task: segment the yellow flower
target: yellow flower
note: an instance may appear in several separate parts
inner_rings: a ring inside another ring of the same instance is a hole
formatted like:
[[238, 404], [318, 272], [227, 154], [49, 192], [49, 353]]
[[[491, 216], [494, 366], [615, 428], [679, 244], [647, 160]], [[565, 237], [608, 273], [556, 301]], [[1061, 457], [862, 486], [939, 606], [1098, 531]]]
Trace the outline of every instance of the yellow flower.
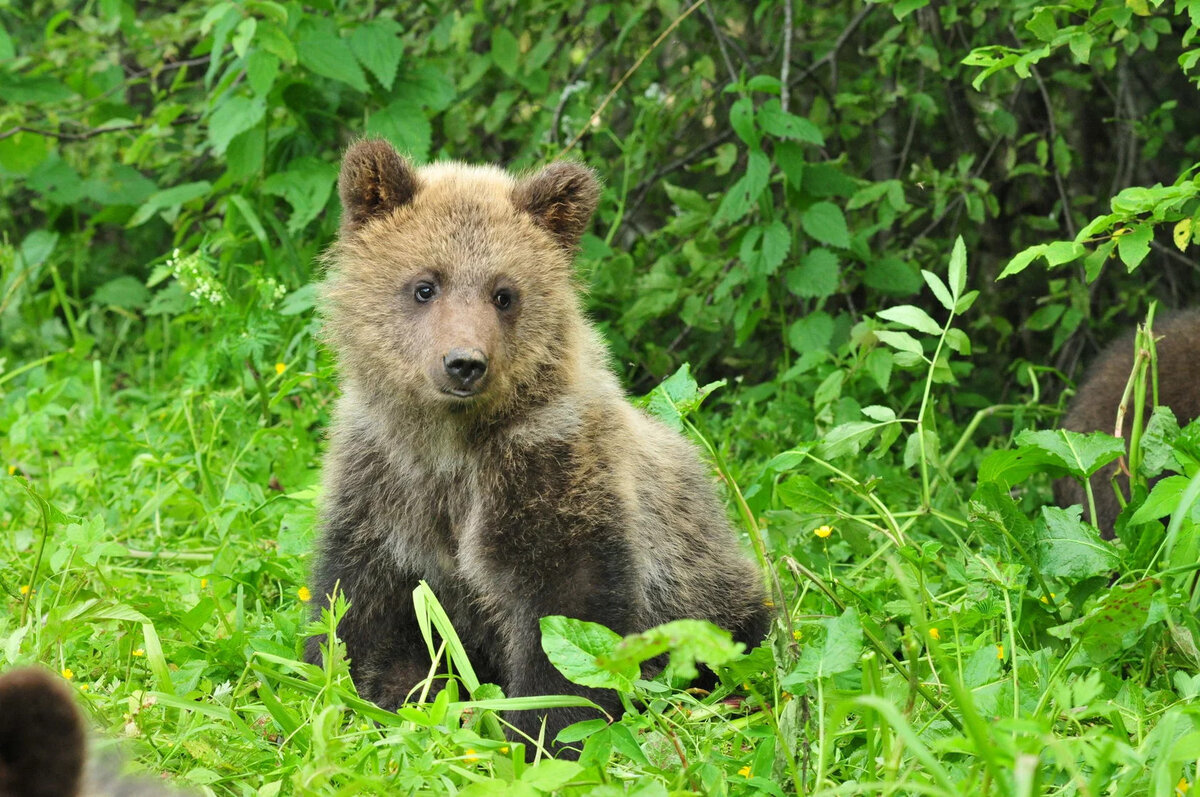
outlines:
[[202, 589], [206, 589], [209, 583], [207, 578], [201, 578], [200, 581], [200, 588]]
[[1004, 646], [1001, 644], [996, 645], [997, 657], [998, 659], [1003, 660], [1004, 658]]
[[464, 762], [469, 763], [474, 763], [478, 761], [478, 759], [475, 754], [476, 752], [473, 748], [468, 748], [465, 752]]
[[751, 768], [747, 765], [748, 766], [744, 766], [738, 770], [738, 774], [743, 777], [749, 777], [751, 772]]
[[297, 591], [297, 595], [300, 601], [307, 602], [311, 600], [312, 596], [308, 586], [301, 586]]
[[145, 654], [144, 649], [139, 648], [134, 650], [133, 650], [131, 655], [135, 657], [143, 657]]
[[929, 636], [936, 640], [940, 640], [940, 633], [938, 628], [934, 627], [929, 629]]
[[509, 746], [505, 745], [504, 745], [499, 748], [499, 752], [502, 754], [508, 754], [510, 750]]
[[1051, 592], [1048, 598], [1045, 594], [1040, 598], [1041, 602], [1048, 604], [1051, 599], [1056, 599], [1056, 593]]
[[1175, 788], [1175, 793], [1181, 797], [1190, 791], [1191, 785], [1184, 776], [1180, 779]]
[[79, 687], [80, 691], [85, 692], [89, 690], [89, 685], [85, 683], [86, 684], [81, 684]]
[[823, 525], [814, 530], [814, 534], [818, 537], [823, 539], [830, 537], [834, 529], [828, 525]]
[[13, 475], [14, 475], [16, 471], [16, 467], [15, 465], [11, 465], [9, 466], [8, 467], [8, 475], [12, 476]]
[[73, 679], [74, 675], [73, 671], [69, 667], [65, 667], [61, 670], [61, 674], [64, 679], [69, 680]]
[[28, 595], [32, 591], [30, 585], [22, 585], [18, 588], [21, 595]]
[[794, 641], [799, 641], [802, 637], [802, 633], [798, 628], [797, 630], [793, 630], [792, 634]]
[[277, 375], [282, 375], [287, 368], [286, 364], [282, 362], [277, 362], [275, 365], [275, 371]]

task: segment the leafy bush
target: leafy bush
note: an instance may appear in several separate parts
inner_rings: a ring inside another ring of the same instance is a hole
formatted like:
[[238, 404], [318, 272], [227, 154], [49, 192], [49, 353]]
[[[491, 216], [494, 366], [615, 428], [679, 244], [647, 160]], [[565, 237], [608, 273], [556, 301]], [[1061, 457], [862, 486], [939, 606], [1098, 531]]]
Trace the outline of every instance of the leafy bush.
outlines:
[[[1066, 6], [914, 0], [883, 4], [527, 0], [453, 7], [277, 2], [33, 2], [0, 6], [0, 460], [0, 576], [3, 664], [36, 660], [69, 674], [102, 734], [132, 737], [142, 765], [212, 793], [571, 792], [1170, 793], [1196, 780], [1199, 677], [1195, 427], [1176, 428], [1161, 411], [1133, 432], [1134, 495], [1111, 544], [1070, 510], [1048, 507], [1050, 476], [1085, 476], [1123, 450], [1109, 438], [1052, 432], [1063, 377], [1119, 324], [1141, 318], [1149, 298], [1189, 303], [1199, 223], [1196, 76], [1200, 3], [1099, 0]], [[577, 677], [626, 682], [626, 716], [567, 729], [581, 761], [525, 763], [522, 746], [504, 740], [497, 710], [514, 705], [475, 677], [429, 594], [430, 649], [457, 673], [435, 699], [386, 714], [356, 697], [336, 648], [323, 672], [298, 661], [322, 434], [336, 383], [314, 313], [320, 254], [337, 230], [335, 179], [341, 149], [358, 135], [385, 136], [420, 161], [455, 158], [526, 168], [555, 157], [583, 158], [606, 179], [604, 200], [578, 266], [622, 377], [649, 409], [701, 441], [729, 490], [730, 507], [767, 573], [780, 618], [769, 646], [738, 654], [710, 627], [664, 627], [626, 641], [551, 619], [543, 642]], [[666, 651], [686, 673], [698, 659], [717, 669], [721, 686], [707, 696], [636, 678], [636, 661]]]

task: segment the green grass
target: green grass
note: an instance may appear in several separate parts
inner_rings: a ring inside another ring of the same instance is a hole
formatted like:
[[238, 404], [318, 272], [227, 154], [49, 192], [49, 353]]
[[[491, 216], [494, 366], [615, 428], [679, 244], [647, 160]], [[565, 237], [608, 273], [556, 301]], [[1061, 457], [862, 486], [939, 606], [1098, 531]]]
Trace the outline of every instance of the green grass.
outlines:
[[[921, 354], [900, 355], [911, 343], [883, 333], [876, 340], [898, 344], [892, 387], [917, 398], [906, 406], [866, 408], [850, 421], [845, 402], [873, 348], [848, 343], [839, 354], [846, 394], [820, 437], [807, 441], [771, 436], [778, 406], [755, 400], [748, 386], [724, 386], [708, 399], [684, 371], [653, 392], [646, 404], [702, 441], [729, 489], [730, 509], [770, 573], [780, 619], [768, 645], [722, 666], [722, 686], [710, 697], [674, 690], [664, 681], [634, 683], [620, 722], [577, 725], [569, 731], [585, 748], [581, 761], [524, 763], [523, 748], [502, 738], [499, 691], [465, 673], [448, 629], [430, 641], [464, 673], [435, 699], [388, 714], [357, 698], [338, 657], [321, 670], [298, 661], [308, 622], [306, 579], [326, 410], [336, 388], [328, 359], [315, 340], [307, 287], [282, 297], [256, 276], [219, 283], [222, 300], [188, 299], [142, 321], [99, 305], [73, 308], [53, 289], [34, 296], [24, 311], [48, 321], [27, 331], [44, 354], [32, 358], [5, 348], [0, 384], [3, 463], [0, 644], [5, 665], [36, 661], [68, 673], [99, 736], [119, 738], [140, 766], [217, 794], [499, 793], [1164, 794], [1195, 778], [1200, 748], [1195, 600], [1197, 531], [1185, 512], [1170, 538], [1156, 519], [1110, 545], [1063, 510], [1038, 510], [1047, 495], [1041, 471], [1087, 470], [1091, 463], [1057, 460], [1055, 437], [1021, 436], [1016, 465], [1003, 438], [983, 445], [933, 411], [950, 399], [945, 375], [963, 356], [938, 345], [955, 337], [900, 308], [884, 314], [910, 333]], [[1191, 430], [1157, 438], [1192, 473]], [[1023, 419], [1052, 418], [1033, 402], [997, 411]], [[196, 276], [179, 270], [157, 287], [159, 297]], [[1112, 448], [1061, 437], [1084, 457]], [[721, 646], [690, 639], [693, 655], [714, 656]], [[960, 277], [948, 304], [969, 314]], [[935, 454], [957, 440], [953, 458]]]

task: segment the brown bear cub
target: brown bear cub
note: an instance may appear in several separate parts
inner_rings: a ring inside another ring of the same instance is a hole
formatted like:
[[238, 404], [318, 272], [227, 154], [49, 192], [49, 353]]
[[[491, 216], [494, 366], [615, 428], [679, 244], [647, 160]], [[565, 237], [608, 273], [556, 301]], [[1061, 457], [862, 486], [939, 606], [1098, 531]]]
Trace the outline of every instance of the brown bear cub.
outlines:
[[[1200, 310], [1191, 310], [1174, 314], [1154, 324], [1160, 404], [1171, 409], [1180, 425], [1185, 425], [1200, 416]], [[1089, 369], [1060, 425], [1065, 429], [1080, 432], [1102, 431], [1112, 435], [1114, 431], [1118, 407], [1133, 368], [1135, 355], [1133, 334], [1127, 334], [1107, 347]], [[1122, 509], [1110, 485], [1116, 467], [1114, 463], [1106, 466], [1091, 477], [1091, 484], [1096, 506], [1095, 524], [1106, 538], [1112, 538], [1114, 525]], [[1063, 478], [1054, 483], [1056, 503], [1063, 507], [1082, 503], [1084, 520], [1091, 520], [1083, 486], [1073, 479]], [[1128, 498], [1128, 478], [1122, 474], [1117, 482]], [[1132, 406], [1127, 409], [1124, 433], [1128, 435], [1128, 428], [1133, 412]], [[1146, 419], [1151, 409], [1151, 395], [1147, 390]]]
[[121, 777], [113, 762], [97, 765], [88, 765], [86, 737], [82, 720], [70, 690], [61, 679], [41, 669], [31, 667], [11, 671], [0, 677], [0, 797], [166, 797], [175, 793], [150, 780]]
[[[342, 164], [338, 187], [344, 209], [339, 239], [330, 251], [323, 292], [326, 335], [340, 366], [343, 394], [336, 406], [326, 464], [322, 535], [313, 578], [320, 609], [337, 586], [351, 603], [339, 627], [359, 693], [386, 708], [398, 707], [429, 671], [429, 658], [414, 616], [411, 591], [425, 579], [444, 605], [482, 679], [500, 684], [508, 696], [580, 693], [617, 714], [620, 705], [614, 693], [572, 685], [558, 673], [540, 647], [539, 617], [561, 615], [601, 623], [624, 635], [675, 619], [700, 617], [721, 625], [751, 647], [763, 637], [769, 623], [757, 568], [743, 555], [707, 468], [686, 439], [629, 404], [609, 367], [605, 344], [583, 313], [572, 275], [572, 257], [598, 203], [599, 187], [590, 169], [562, 161], [520, 180], [497, 168], [442, 163], [415, 169], [383, 141], [369, 140], [352, 145]], [[544, 718], [547, 741], [572, 722], [597, 716], [593, 710], [512, 711], [506, 719], [535, 739]], [[308, 640], [307, 660], [320, 662], [323, 636]]]

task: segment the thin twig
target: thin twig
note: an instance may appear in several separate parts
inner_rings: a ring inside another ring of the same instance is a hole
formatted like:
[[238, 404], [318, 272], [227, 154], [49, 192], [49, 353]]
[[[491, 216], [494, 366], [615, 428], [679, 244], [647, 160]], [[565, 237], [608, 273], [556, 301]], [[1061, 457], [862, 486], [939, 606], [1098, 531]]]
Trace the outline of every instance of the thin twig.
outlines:
[[719, 27], [710, 2], [705, 2], [705, 8], [706, 16], [718, 45], [719, 50], [728, 71], [731, 85], [737, 83], [738, 77], [728, 53], [724, 37]]
[[784, 0], [785, 13], [783, 50], [780, 82], [781, 80], [781, 94], [780, 99], [781, 109], [784, 113], [788, 113], [789, 101], [789, 89], [788, 82], [790, 67], [792, 38], [793, 34], [793, 5], [792, 0]]
[[589, 118], [588, 122], [579, 130], [569, 144], [556, 157], [561, 158], [573, 149], [588, 129], [599, 120], [601, 115], [614, 96], [640, 67], [651, 53], [689, 16], [707, 0], [697, 0], [671, 23], [639, 57], [620, 79]]
[[[119, 125], [86, 129], [78, 133], [73, 133], [60, 130], [52, 130], [30, 127], [22, 125], [14, 127], [0, 133], [0, 141], [22, 132], [26, 132], [63, 141], [84, 141], [103, 134], [132, 130], [137, 130], [146, 127], [149, 122], [133, 122]], [[194, 122], [201, 118], [197, 113], [178, 117], [170, 123], [172, 126]]]

